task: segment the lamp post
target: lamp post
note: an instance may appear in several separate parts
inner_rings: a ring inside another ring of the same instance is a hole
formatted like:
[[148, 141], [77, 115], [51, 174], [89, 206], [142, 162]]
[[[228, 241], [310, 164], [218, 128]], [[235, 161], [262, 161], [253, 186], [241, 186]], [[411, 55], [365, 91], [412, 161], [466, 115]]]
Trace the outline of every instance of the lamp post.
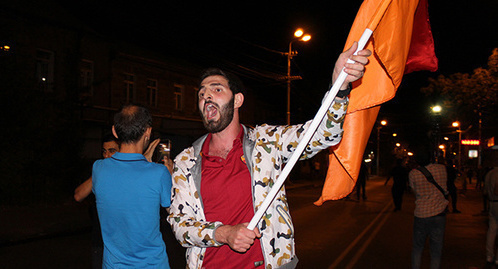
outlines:
[[380, 129], [387, 124], [387, 121], [385, 120], [383, 120], [379, 123], [381, 124], [377, 126], [377, 152], [376, 167], [376, 171], [378, 176], [380, 176], [380, 172], [379, 170], [380, 164], [379, 159], [380, 161]]
[[482, 165], [482, 111], [480, 105], [478, 105], [478, 117], [479, 115], [478, 124], [478, 135], [479, 139], [478, 152], [478, 169], [480, 169]]
[[458, 128], [457, 130], [458, 134], [458, 169], [461, 169], [461, 134], [462, 134], [460, 122], [456, 121], [452, 123], [452, 126]]
[[306, 35], [302, 29], [297, 29], [294, 34], [295, 38], [289, 43], [289, 49], [287, 53], [284, 54], [287, 55], [287, 109], [287, 125], [290, 125], [290, 98], [291, 86], [291, 82], [293, 79], [297, 79], [297, 77], [291, 77], [291, 58], [296, 55], [297, 55], [297, 52], [293, 52], [292, 49], [292, 43], [295, 41], [301, 41], [306, 42], [310, 40], [311, 39], [311, 35], [307, 34]]
[[439, 149], [438, 147], [440, 143], [439, 135], [439, 129], [440, 119], [442, 110], [442, 106], [436, 105], [432, 107], [431, 106], [431, 110], [433, 115], [434, 123], [433, 146], [434, 151], [433, 154], [434, 162], [437, 163], [438, 161], [438, 153]]

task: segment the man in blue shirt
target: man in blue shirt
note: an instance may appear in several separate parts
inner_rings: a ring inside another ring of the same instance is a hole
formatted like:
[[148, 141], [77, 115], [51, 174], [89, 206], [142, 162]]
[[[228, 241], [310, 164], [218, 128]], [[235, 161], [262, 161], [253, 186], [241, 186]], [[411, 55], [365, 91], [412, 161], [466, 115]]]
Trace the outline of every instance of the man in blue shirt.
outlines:
[[149, 144], [152, 118], [147, 108], [135, 105], [127, 105], [114, 117], [113, 133], [121, 142], [120, 152], [115, 153], [111, 158], [95, 161], [93, 168], [93, 191], [95, 195], [104, 244], [103, 268], [169, 268], [165, 245], [160, 230], [160, 207], [170, 207], [171, 176], [166, 166], [148, 161], [142, 154], [144, 150]]

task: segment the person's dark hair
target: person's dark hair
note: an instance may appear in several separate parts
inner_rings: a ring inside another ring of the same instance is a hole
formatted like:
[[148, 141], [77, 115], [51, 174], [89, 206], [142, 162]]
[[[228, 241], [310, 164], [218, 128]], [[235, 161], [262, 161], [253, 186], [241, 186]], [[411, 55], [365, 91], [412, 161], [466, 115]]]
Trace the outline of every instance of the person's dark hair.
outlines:
[[427, 144], [423, 144], [421, 143], [410, 147], [414, 155], [414, 159], [418, 165], [423, 166], [425, 166], [431, 163], [432, 159], [432, 153], [430, 149]]
[[208, 77], [217, 75], [222, 76], [228, 81], [228, 84], [230, 89], [234, 95], [238, 93], [243, 93], [244, 95], [244, 86], [240, 79], [235, 75], [229, 72], [223, 71], [222, 69], [216, 68], [212, 67], [214, 68], [209, 68], [204, 70], [201, 74], [200, 79], [201, 82]]
[[145, 133], [146, 129], [152, 126], [152, 118], [150, 113], [148, 109], [144, 107], [139, 105], [130, 104], [124, 106], [114, 117], [114, 127], [119, 140], [122, 142], [120, 143], [128, 144], [137, 142], [143, 135]]
[[119, 146], [120, 142], [112, 133], [107, 133], [103, 135], [102, 142], [103, 143], [114, 141], [115, 142], [116, 142]]

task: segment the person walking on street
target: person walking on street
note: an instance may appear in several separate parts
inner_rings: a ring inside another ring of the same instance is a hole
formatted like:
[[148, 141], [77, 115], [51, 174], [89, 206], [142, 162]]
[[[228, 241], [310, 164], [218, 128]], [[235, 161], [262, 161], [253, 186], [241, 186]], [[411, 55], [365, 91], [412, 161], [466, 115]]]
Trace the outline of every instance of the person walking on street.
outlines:
[[495, 265], [498, 265], [498, 250], [495, 249], [495, 243], [498, 227], [498, 167], [495, 167], [487, 173], [485, 177], [485, 190], [487, 194], [489, 201], [489, 208], [488, 212], [489, 220], [489, 224], [487, 233], [486, 248], [486, 259], [488, 263], [495, 263]]
[[448, 158], [446, 166], [447, 172], [447, 187], [451, 198], [452, 208], [452, 212], [455, 213], [461, 213], [461, 211], [457, 209], [457, 188], [455, 184], [455, 181], [458, 175], [458, 171], [456, 169], [453, 165], [453, 160], [449, 159]]
[[393, 185], [391, 190], [393, 199], [394, 207], [395, 205], [394, 212], [401, 210], [402, 204], [403, 195], [408, 183], [408, 171], [403, 165], [403, 159], [396, 159], [396, 163], [395, 167], [391, 170], [389, 175], [386, 180], [384, 185], [386, 185], [391, 177], [393, 178]]
[[366, 166], [364, 162], [362, 160], [362, 164], [361, 164], [359, 173], [358, 178], [356, 184], [356, 194], [358, 202], [360, 199], [360, 196], [363, 200], [367, 200], [365, 189], [366, 189], [366, 182], [368, 178], [368, 171]]
[[409, 172], [409, 178], [410, 185], [415, 195], [415, 205], [413, 231], [412, 264], [412, 269], [419, 269], [421, 265], [422, 255], [427, 236], [430, 240], [430, 269], [437, 269], [441, 267], [441, 260], [445, 230], [446, 220], [446, 210], [449, 203], [446, 198], [447, 192], [447, 178], [446, 167], [441, 164], [431, 164], [431, 151], [422, 146], [414, 150], [414, 156], [416, 161], [419, 166]]

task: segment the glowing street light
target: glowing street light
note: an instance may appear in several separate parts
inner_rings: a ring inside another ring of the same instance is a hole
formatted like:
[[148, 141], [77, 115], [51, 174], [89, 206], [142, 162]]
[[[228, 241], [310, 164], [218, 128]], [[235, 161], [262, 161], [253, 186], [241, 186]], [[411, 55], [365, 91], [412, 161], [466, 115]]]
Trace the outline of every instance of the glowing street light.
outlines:
[[287, 55], [287, 105], [287, 124], [290, 125], [290, 98], [291, 80], [296, 79], [295, 77], [291, 77], [291, 58], [296, 55], [297, 55], [297, 52], [293, 52], [292, 49], [292, 43], [295, 41], [299, 41], [306, 42], [310, 40], [311, 39], [311, 35], [305, 33], [303, 29], [299, 28], [295, 31], [294, 35], [294, 39], [290, 41], [288, 53], [284, 54]]
[[458, 128], [457, 131], [459, 136], [458, 145], [458, 169], [461, 169], [461, 136], [462, 132], [461, 130], [461, 126], [460, 122], [456, 121], [452, 123], [452, 127]]
[[294, 36], [298, 38], [302, 36], [304, 33], [304, 31], [300, 28], [299, 28], [295, 31]]
[[431, 108], [432, 110], [432, 112], [436, 113], [440, 113], [442, 111], [442, 107], [438, 105], [435, 106]]
[[311, 39], [311, 35], [307, 34], [305, 34], [303, 30], [300, 28], [296, 30], [294, 34], [295, 37], [300, 38], [299, 41], [302, 41], [306, 42], [310, 40]]
[[437, 148], [440, 143], [440, 126], [439, 126], [441, 118], [442, 107], [440, 105], [436, 105], [430, 108], [433, 116], [433, 126], [434, 130], [433, 135], [433, 157], [435, 162], [439, 161], [438, 160], [438, 150]]
[[382, 120], [381, 122], [380, 120], [380, 125], [377, 126], [377, 154], [376, 165], [376, 169], [377, 175], [380, 175], [379, 167], [380, 167], [379, 163], [380, 155], [380, 130], [382, 127], [383, 126], [387, 125], [387, 121], [386, 120]]

